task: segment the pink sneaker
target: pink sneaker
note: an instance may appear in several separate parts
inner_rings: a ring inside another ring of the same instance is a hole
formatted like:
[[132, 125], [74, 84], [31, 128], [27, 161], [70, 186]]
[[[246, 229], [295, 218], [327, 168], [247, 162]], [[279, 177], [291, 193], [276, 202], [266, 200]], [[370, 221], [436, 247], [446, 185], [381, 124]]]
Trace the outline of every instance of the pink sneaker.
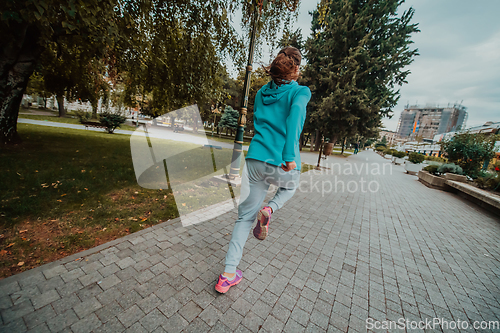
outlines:
[[226, 293], [229, 289], [230, 287], [238, 284], [242, 279], [242, 273], [240, 270], [236, 270], [236, 275], [233, 280], [229, 281], [228, 278], [224, 277], [222, 274], [220, 275], [217, 283], [215, 286], [215, 290], [219, 292], [220, 293]]
[[267, 236], [268, 232], [268, 227], [270, 222], [270, 218], [272, 213], [272, 209], [267, 206], [265, 207], [259, 211], [257, 218], [257, 224], [253, 231], [254, 236], [258, 239], [260, 240], [264, 240]]

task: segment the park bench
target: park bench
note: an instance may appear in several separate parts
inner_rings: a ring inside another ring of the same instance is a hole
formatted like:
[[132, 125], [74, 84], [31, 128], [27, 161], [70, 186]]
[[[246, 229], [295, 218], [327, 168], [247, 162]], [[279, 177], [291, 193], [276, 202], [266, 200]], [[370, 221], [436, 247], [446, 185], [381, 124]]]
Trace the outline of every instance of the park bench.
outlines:
[[82, 125], [85, 125], [85, 129], [88, 129], [88, 127], [102, 128], [106, 129], [107, 127], [107, 126], [102, 124], [98, 122], [81, 122]]

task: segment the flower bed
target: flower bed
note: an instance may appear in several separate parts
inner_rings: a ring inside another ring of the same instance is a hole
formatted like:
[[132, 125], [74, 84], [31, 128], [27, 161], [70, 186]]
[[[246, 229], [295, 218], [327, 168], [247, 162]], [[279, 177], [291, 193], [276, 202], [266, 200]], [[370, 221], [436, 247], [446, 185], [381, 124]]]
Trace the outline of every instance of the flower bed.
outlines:
[[446, 179], [442, 177], [430, 174], [430, 173], [426, 171], [420, 170], [418, 173], [418, 177], [419, 181], [428, 187], [443, 190], [445, 190], [446, 184]]

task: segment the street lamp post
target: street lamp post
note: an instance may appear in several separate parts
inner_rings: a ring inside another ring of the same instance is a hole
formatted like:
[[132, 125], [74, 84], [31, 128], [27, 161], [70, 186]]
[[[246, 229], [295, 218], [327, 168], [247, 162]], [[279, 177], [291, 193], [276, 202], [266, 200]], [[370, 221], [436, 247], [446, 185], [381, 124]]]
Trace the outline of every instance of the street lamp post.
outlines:
[[[246, 68], [243, 97], [241, 105], [233, 151], [230, 170], [229, 174], [225, 176], [226, 179], [233, 180], [237, 183], [240, 176], [239, 175], [243, 142], [244, 127], [246, 124], [246, 119], [250, 86], [252, 67], [255, 47], [255, 43], [258, 25], [260, 21], [262, 10], [272, 1], [266, 0], [251, 0], [256, 2], [255, 3], [250, 41], [248, 60]], [[291, 11], [295, 11], [300, 0], [283, 0], [284, 5]]]
[[212, 125], [212, 133], [211, 135], [213, 138], [215, 125], [216, 118], [218, 111], [218, 110], [216, 107], [215, 109], [211, 111], [214, 113], [214, 117]]
[[228, 177], [231, 181], [240, 176], [239, 175], [243, 142], [244, 128], [246, 124], [246, 119], [250, 86], [255, 44], [257, 26], [259, 22], [261, 14], [260, 8], [256, 6], [254, 13], [250, 42], [249, 53], [245, 76], [244, 87], [244, 94], [242, 100], [238, 122], [238, 125], [235, 138], [230, 170]]

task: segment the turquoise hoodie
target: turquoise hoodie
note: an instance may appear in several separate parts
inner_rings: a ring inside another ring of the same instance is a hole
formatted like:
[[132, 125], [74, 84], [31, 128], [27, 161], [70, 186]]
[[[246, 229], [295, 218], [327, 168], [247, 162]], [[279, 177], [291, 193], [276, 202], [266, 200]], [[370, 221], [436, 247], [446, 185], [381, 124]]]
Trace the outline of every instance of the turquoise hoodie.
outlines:
[[279, 166], [285, 162], [295, 161], [297, 166], [296, 169], [300, 171], [301, 165], [301, 160], [299, 150], [299, 139], [304, 123], [306, 115], [306, 106], [312, 96], [309, 88], [305, 86], [301, 86], [295, 81], [278, 86], [271, 80], [268, 84], [264, 85], [258, 92], [255, 99], [254, 108], [254, 124], [255, 134], [251, 142], [246, 159], [250, 158], [266, 162], [275, 166]]

